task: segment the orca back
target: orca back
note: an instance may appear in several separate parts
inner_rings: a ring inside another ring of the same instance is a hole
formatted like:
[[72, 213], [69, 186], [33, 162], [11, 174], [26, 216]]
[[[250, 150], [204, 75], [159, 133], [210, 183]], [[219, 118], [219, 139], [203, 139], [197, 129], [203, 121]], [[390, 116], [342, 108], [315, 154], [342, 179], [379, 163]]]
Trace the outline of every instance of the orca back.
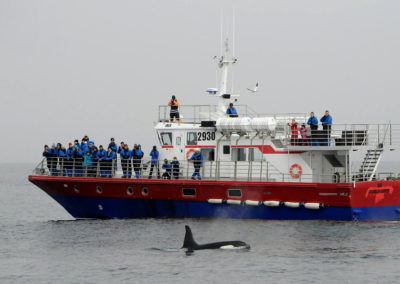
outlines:
[[192, 232], [189, 226], [185, 225], [185, 229], [186, 231], [184, 241], [182, 248], [193, 249], [197, 247], [198, 245], [195, 241], [193, 237]]

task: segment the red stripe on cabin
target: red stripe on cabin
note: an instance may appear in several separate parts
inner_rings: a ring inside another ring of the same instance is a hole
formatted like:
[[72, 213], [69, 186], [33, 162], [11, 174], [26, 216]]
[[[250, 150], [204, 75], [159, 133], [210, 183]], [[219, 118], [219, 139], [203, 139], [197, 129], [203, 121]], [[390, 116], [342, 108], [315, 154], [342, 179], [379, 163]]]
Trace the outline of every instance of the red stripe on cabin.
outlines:
[[214, 145], [190, 145], [192, 146], [187, 145], [187, 146], [184, 147], [187, 148], [216, 148], [216, 146]]
[[257, 148], [264, 154], [289, 154], [287, 153], [294, 154], [299, 154], [304, 152], [298, 151], [294, 152], [294, 151], [289, 152], [285, 151], [277, 151], [270, 145], [232, 145], [231, 148]]
[[162, 146], [162, 148], [174, 148], [174, 146]]

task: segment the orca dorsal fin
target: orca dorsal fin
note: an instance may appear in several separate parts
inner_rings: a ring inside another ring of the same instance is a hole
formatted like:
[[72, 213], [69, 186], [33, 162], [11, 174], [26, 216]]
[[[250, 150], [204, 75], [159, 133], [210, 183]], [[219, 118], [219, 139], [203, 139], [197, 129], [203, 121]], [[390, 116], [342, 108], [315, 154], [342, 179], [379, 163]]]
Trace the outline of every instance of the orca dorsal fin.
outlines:
[[193, 238], [192, 232], [189, 226], [185, 225], [185, 229], [186, 231], [184, 241], [182, 248], [186, 248], [190, 249], [196, 247], [197, 245], [197, 244]]

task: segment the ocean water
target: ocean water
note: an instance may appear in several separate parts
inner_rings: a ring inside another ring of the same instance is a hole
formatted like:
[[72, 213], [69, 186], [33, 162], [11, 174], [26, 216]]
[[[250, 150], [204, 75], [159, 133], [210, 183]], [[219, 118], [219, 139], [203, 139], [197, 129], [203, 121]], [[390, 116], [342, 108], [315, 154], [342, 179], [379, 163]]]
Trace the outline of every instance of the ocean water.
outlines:
[[[374, 223], [312, 221], [277, 221], [186, 219], [98, 220], [75, 220], [60, 206], [38, 188], [28, 182], [27, 177], [34, 165], [18, 164], [0, 164], [0, 283], [282, 283], [400, 283], [400, 222]], [[251, 250], [217, 250], [197, 251], [188, 255], [181, 249], [186, 224], [191, 226], [196, 241], [200, 243], [228, 240], [243, 240], [251, 245]]]

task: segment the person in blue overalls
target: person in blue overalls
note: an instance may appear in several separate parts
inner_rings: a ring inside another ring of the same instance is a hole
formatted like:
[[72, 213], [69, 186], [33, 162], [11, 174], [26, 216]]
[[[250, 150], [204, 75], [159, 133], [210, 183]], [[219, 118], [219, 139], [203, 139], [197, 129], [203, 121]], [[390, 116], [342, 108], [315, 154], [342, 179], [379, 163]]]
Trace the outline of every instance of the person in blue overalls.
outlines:
[[324, 138], [323, 145], [326, 146], [330, 146], [331, 127], [332, 123], [332, 118], [330, 115], [328, 109], [327, 111], [326, 109], [325, 114], [320, 120], [322, 124], [323, 128], [323, 134]]
[[195, 152], [189, 160], [189, 161], [193, 162], [195, 171], [194, 172], [191, 179], [193, 179], [194, 180], [196, 176], [198, 176], [198, 180], [201, 180], [200, 171], [200, 169], [203, 165], [203, 156], [199, 150], [196, 150]]
[[230, 103], [228, 108], [226, 112], [227, 115], [228, 113], [229, 117], [238, 117], [238, 115], [236, 110], [237, 109], [233, 107], [233, 103]]

